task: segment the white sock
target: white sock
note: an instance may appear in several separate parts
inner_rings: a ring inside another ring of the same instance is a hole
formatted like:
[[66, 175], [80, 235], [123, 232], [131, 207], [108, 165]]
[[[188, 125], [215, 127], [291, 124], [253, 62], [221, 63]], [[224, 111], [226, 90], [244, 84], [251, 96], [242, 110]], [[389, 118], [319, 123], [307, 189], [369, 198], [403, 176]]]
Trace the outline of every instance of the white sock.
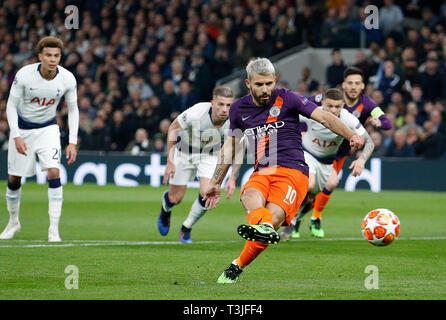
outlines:
[[187, 218], [184, 222], [183, 225], [187, 228], [191, 229], [194, 224], [204, 215], [207, 210], [206, 208], [202, 206], [197, 198], [193, 204], [190, 210], [189, 214]]
[[55, 230], [53, 231], [58, 231], [60, 218], [62, 209], [63, 197], [63, 187], [61, 186], [57, 188], [48, 188], [48, 193], [49, 209], [50, 229]]
[[18, 223], [19, 221], [20, 200], [21, 196], [21, 186], [20, 188], [16, 190], [12, 190], [8, 188], [7, 187], [6, 196], [7, 209], [10, 215], [10, 223]]

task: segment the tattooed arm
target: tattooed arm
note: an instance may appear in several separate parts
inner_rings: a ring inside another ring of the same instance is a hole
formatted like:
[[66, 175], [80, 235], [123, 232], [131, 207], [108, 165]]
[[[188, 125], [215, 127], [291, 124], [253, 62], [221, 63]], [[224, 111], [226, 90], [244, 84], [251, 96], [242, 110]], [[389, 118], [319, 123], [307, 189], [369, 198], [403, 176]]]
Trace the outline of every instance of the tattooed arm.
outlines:
[[353, 161], [349, 167], [349, 169], [352, 169], [352, 174], [353, 176], [357, 176], [361, 174], [364, 168], [366, 161], [368, 160], [372, 153], [374, 149], [374, 144], [369, 134], [368, 134], [366, 130], [363, 135], [364, 139], [364, 146], [360, 156], [354, 161]]
[[[203, 199], [206, 201], [206, 208], [211, 209], [215, 208], [219, 201], [220, 195], [220, 191], [221, 185], [230, 167], [233, 162], [234, 157], [236, 153], [236, 146], [240, 144], [239, 139], [234, 137], [228, 136], [225, 140], [224, 144], [220, 152], [217, 166], [211, 179], [210, 183]], [[236, 154], [240, 154], [238, 150]]]

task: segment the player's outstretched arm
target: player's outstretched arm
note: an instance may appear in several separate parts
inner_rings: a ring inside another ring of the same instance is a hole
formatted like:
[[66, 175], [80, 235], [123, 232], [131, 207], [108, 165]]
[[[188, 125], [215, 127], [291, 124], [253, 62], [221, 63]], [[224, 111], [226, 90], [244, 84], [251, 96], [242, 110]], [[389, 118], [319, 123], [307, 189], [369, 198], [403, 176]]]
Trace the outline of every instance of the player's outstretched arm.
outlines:
[[312, 119], [319, 122], [333, 132], [343, 137], [350, 142], [350, 146], [354, 149], [359, 149], [363, 146], [364, 142], [364, 138], [356, 134], [342, 122], [339, 118], [335, 116], [331, 113], [323, 110], [317, 107], [310, 116]]
[[374, 144], [372, 139], [367, 132], [368, 131], [364, 131], [363, 138], [364, 136], [364, 147], [359, 157], [354, 161], [353, 161], [349, 167], [352, 171], [352, 176], [357, 176], [361, 174], [364, 169], [365, 165], [365, 164], [370, 157], [374, 149]]
[[236, 143], [236, 138], [228, 136], [225, 141], [219, 155], [218, 163], [215, 170], [208, 187], [203, 198], [206, 202], [205, 206], [207, 209], [211, 209], [215, 208], [219, 201], [220, 197], [220, 192], [221, 185], [233, 161], [235, 155]]

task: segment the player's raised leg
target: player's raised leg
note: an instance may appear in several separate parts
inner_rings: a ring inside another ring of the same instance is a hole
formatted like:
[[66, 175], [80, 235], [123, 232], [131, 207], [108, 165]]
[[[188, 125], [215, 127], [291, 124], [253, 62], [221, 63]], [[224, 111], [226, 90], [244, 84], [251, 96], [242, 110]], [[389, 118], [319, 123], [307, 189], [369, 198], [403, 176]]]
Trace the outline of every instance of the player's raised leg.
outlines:
[[243, 269], [258, 257], [270, 244], [277, 243], [280, 239], [277, 230], [283, 225], [289, 225], [302, 202], [308, 189], [308, 177], [299, 171], [293, 169], [283, 168], [275, 169], [274, 167], [275, 174], [265, 175], [253, 173], [243, 189], [241, 199], [247, 213], [247, 218], [250, 225], [243, 225], [238, 228], [240, 235], [247, 240], [243, 249], [239, 257], [233, 261], [229, 267], [225, 270], [218, 280], [218, 283], [235, 283]]
[[6, 193], [6, 199], [7, 209], [9, 213], [9, 221], [7, 225], [3, 231], [0, 235], [0, 240], [12, 239], [16, 233], [20, 231], [21, 227], [19, 219], [20, 204], [21, 190], [21, 177], [9, 175]]

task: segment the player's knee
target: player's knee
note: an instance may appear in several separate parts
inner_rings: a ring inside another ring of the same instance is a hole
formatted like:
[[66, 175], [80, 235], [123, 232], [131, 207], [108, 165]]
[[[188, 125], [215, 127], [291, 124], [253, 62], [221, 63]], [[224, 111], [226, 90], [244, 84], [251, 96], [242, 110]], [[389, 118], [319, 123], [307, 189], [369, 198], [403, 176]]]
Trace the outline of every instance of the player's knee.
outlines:
[[11, 178], [11, 175], [8, 180], [7, 187], [9, 190], [13, 191], [18, 190], [21, 186], [21, 177], [15, 177]]
[[48, 171], [48, 180], [60, 179], [58, 178], [60, 178], [59, 169], [55, 168], [49, 168]]
[[332, 191], [338, 186], [339, 182], [339, 180], [335, 180], [337, 181], [330, 181], [326, 184], [325, 188], [330, 191]]
[[177, 205], [183, 200], [184, 194], [173, 193], [169, 192], [168, 195], [169, 200], [173, 205]]

